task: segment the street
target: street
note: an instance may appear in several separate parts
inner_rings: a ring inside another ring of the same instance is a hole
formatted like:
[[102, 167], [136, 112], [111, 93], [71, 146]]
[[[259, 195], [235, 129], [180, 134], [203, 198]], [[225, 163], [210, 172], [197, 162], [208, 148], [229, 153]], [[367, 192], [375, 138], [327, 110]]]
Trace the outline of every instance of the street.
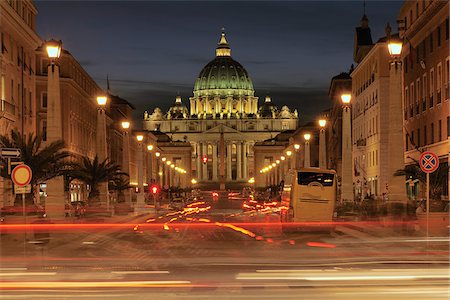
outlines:
[[406, 236], [395, 233], [383, 237], [375, 235], [375, 227], [382, 231], [390, 230], [375, 225], [373, 235], [356, 230], [357, 224], [338, 224], [333, 232], [312, 232], [307, 230], [286, 234], [282, 232], [278, 214], [269, 212], [241, 211], [242, 200], [229, 200], [225, 193], [213, 200], [206, 191], [204, 199], [187, 205], [181, 211], [161, 211], [160, 217], [150, 213], [142, 215], [129, 222], [112, 224], [102, 223], [56, 224], [51, 228], [51, 239], [48, 245], [33, 244], [30, 232], [27, 245], [23, 248], [23, 231], [10, 226], [7, 234], [1, 235], [1, 287], [2, 299], [64, 299], [73, 297], [91, 299], [112, 297], [120, 299], [131, 296], [138, 299], [163, 298], [209, 299], [215, 297], [222, 299], [272, 298], [277, 297], [297, 299], [314, 297], [330, 299], [381, 299], [448, 299], [448, 238], [432, 238], [428, 240], [414, 234]]

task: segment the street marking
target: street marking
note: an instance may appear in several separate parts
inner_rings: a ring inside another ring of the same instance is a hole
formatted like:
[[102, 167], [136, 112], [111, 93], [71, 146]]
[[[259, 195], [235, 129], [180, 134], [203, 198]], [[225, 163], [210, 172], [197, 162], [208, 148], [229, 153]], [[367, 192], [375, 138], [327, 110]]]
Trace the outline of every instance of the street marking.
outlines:
[[119, 274], [126, 275], [131, 274], [129, 275], [136, 274], [168, 274], [171, 272], [167, 271], [113, 271], [110, 273], [115, 274]]
[[58, 274], [55, 272], [16, 272], [12, 273], [0, 273], [0, 276], [52, 276]]

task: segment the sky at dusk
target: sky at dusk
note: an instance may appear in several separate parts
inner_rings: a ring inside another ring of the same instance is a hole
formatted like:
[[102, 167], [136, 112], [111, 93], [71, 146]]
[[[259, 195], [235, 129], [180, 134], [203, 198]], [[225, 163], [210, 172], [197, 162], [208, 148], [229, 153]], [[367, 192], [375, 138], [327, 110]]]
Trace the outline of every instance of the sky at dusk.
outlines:
[[[37, 30], [42, 39], [54, 38], [63, 40], [63, 48], [68, 49], [99, 85], [106, 90], [106, 75], [109, 74], [112, 93], [128, 100], [136, 106], [135, 119], [141, 119], [144, 110], [152, 111], [156, 106], [166, 110], [174, 101], [176, 95], [180, 94], [187, 106], [196, 78], [203, 67], [214, 57], [222, 26], [226, 29], [228, 41], [232, 50], [232, 57], [244, 66], [252, 79], [260, 104], [268, 93], [277, 106], [287, 105], [298, 110], [302, 123], [313, 119], [331, 105], [327, 95], [331, 78], [343, 71], [347, 71], [352, 63], [354, 32], [363, 14], [363, 1], [238, 1], [68, 1], [37, 1]], [[396, 17], [403, 1], [366, 1], [366, 10], [374, 42], [384, 35], [384, 27], [388, 21], [396, 29]]]

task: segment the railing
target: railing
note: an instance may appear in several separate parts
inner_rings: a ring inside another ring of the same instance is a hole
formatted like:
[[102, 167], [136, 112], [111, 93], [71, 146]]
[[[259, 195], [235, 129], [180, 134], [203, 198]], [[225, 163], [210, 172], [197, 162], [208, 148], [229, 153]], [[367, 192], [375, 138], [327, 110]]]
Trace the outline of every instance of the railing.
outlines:
[[1, 99], [0, 102], [0, 112], [4, 113], [8, 113], [12, 115], [15, 115], [15, 107], [14, 105], [10, 103], [5, 100]]

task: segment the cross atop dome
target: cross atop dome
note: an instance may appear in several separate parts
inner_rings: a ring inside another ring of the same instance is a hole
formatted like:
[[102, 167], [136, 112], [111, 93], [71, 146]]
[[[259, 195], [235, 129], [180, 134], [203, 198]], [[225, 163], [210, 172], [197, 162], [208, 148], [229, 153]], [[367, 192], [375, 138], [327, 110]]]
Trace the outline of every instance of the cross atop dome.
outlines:
[[225, 36], [225, 30], [223, 27], [220, 40], [216, 49], [216, 56], [225, 56], [230, 57], [231, 55], [231, 50]]

